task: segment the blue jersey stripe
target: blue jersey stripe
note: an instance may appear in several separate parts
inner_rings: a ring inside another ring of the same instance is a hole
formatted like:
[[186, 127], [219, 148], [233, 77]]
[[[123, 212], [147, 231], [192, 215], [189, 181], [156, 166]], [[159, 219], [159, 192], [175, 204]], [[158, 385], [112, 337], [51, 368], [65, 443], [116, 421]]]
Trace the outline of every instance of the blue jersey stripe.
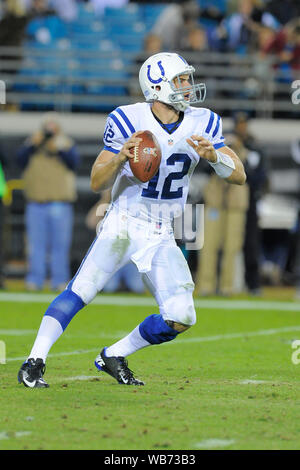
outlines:
[[225, 143], [223, 142], [219, 142], [221, 143], [214, 144], [213, 146], [216, 150], [220, 148], [225, 146]]
[[119, 129], [122, 134], [124, 138], [128, 138], [129, 137], [127, 133], [122, 125], [116, 116], [112, 113], [110, 113], [109, 116], [115, 123]]
[[117, 108], [116, 111], [124, 120], [128, 127], [132, 133], [136, 132], [135, 129], [128, 118], [125, 114], [122, 109]]
[[220, 119], [221, 119], [219, 115], [218, 116], [216, 126], [214, 131], [213, 132], [212, 137], [214, 138], [216, 135], [219, 129], [220, 123]]
[[104, 146], [104, 150], [106, 150], [116, 154], [119, 154], [120, 151], [108, 146]]
[[210, 118], [206, 129], [205, 132], [208, 133], [210, 132], [214, 119], [214, 114], [211, 110], [210, 114]]

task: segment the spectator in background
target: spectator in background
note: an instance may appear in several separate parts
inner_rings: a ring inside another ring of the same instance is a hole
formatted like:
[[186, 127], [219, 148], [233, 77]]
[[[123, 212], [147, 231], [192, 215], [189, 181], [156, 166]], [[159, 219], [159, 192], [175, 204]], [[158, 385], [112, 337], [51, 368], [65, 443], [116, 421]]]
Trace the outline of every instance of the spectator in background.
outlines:
[[1, 289], [5, 288], [4, 283], [3, 260], [3, 239], [4, 217], [4, 211], [3, 206], [2, 199], [5, 193], [5, 190], [6, 186], [4, 173], [3, 168], [4, 167], [6, 162], [2, 148], [0, 146], [0, 289]]
[[[246, 215], [249, 203], [249, 190], [247, 184], [242, 186], [232, 185], [221, 179], [216, 174], [212, 174], [205, 187], [203, 195], [205, 206], [204, 241], [204, 246], [198, 253], [198, 263], [196, 277], [196, 293], [202, 296], [219, 294], [227, 296], [233, 294], [235, 288], [234, 283], [235, 279], [237, 255], [241, 252], [243, 246]], [[238, 137], [235, 136], [227, 139], [230, 146], [239, 156], [244, 163], [246, 156], [246, 150]], [[220, 280], [218, 274], [218, 263], [220, 250], [222, 254], [220, 273]]]
[[275, 31], [272, 27], [262, 26], [259, 30], [257, 36], [256, 49], [258, 53], [258, 56], [261, 57], [267, 45], [273, 40], [276, 35], [276, 29]]
[[209, 50], [206, 31], [205, 29], [199, 26], [198, 27], [192, 28], [188, 33], [185, 44], [183, 44], [182, 49], [185, 52], [206, 52]]
[[[0, 21], [0, 46], [6, 46], [21, 47], [25, 35], [25, 30], [28, 22], [28, 18], [20, 0], [9, 0], [4, 4], [3, 15]], [[1, 65], [1, 73], [16, 73], [16, 67], [10, 65], [10, 61], [15, 61], [21, 59], [20, 55], [16, 55], [11, 53], [2, 53], [0, 56], [0, 61], [5, 61], [9, 64], [5, 66]]]
[[52, 290], [62, 290], [70, 276], [69, 252], [72, 238], [73, 212], [72, 203], [76, 200], [75, 171], [79, 163], [79, 154], [73, 141], [62, 132], [58, 118], [54, 113], [49, 113], [44, 118], [41, 129], [28, 138], [18, 152], [18, 163], [24, 170], [23, 176], [24, 182], [24, 193], [27, 201], [26, 212], [25, 216], [28, 248], [28, 273], [26, 279], [27, 289], [32, 290], [42, 289], [47, 275], [47, 256], [49, 252], [50, 278]]
[[150, 34], [145, 37], [144, 44], [144, 50], [143, 52], [145, 56], [153, 55], [162, 51], [162, 42], [160, 37], [154, 34]]
[[266, 8], [269, 13], [273, 15], [280, 24], [284, 25], [289, 22], [293, 19], [300, 16], [300, 4], [299, 0], [266, 0]]
[[49, 0], [49, 5], [55, 12], [63, 21], [71, 22], [77, 19], [78, 15], [78, 6], [76, 0]]
[[135, 61], [139, 68], [150, 55], [153, 55], [162, 51], [162, 41], [160, 37], [155, 34], [149, 33], [151, 34], [146, 35], [144, 39], [143, 50], [136, 58]]
[[27, 22], [27, 17], [25, 9], [24, 9], [20, 0], [8, 0], [4, 5], [3, 11], [3, 15], [0, 21], [0, 46], [20, 46], [24, 37], [24, 33]]
[[[204, 21], [204, 23], [209, 25], [212, 24], [216, 25], [221, 23], [220, 22], [224, 19], [226, 13], [225, 12], [226, 6], [224, 5], [225, 7], [223, 12], [222, 5], [220, 4], [214, 4], [217, 2], [205, 3], [207, 4], [202, 7], [201, 6], [202, 1], [198, 2], [200, 5], [201, 10], [200, 11], [201, 21]], [[225, 1], [224, 3], [226, 4], [226, 0]]]
[[300, 18], [296, 18], [287, 24], [273, 37], [270, 40], [265, 46], [261, 54], [263, 58], [268, 55], [272, 54], [277, 59], [277, 63], [275, 65], [275, 69], [282, 71], [280, 81], [290, 82], [299, 75], [300, 67]]
[[[206, 65], [210, 66], [212, 62], [207, 62], [203, 56], [203, 53], [208, 52], [210, 49], [208, 42], [208, 39], [206, 29], [200, 26], [198, 26], [193, 28], [189, 31], [185, 41], [183, 42], [182, 49], [183, 53], [189, 53], [193, 54], [194, 59], [193, 60], [194, 66], [198, 67], [197, 68], [197, 73], [201, 73], [201, 70], [205, 69]], [[208, 90], [208, 96], [212, 95], [211, 94], [211, 90]]]
[[[130, 262], [117, 271], [107, 283], [102, 290], [105, 292], [110, 293], [119, 291], [125, 288], [130, 291], [135, 293], [140, 294], [145, 292], [145, 287], [140, 274], [137, 269], [134, 263]], [[98, 231], [99, 225], [103, 219], [104, 215], [110, 204], [111, 198], [111, 188], [102, 192], [100, 200], [91, 208], [86, 217], [86, 224], [89, 229]]]
[[299, 139], [291, 143], [291, 154], [294, 161], [299, 166], [298, 171], [298, 179], [299, 183], [298, 192], [298, 214], [295, 228], [294, 229], [296, 237], [295, 250], [294, 254], [293, 273], [295, 275], [296, 287], [296, 300], [300, 300], [300, 139]]
[[216, 30], [214, 39], [215, 47], [221, 51], [234, 52], [241, 54], [245, 54], [256, 50], [257, 36], [262, 26], [267, 26], [276, 29], [279, 25], [278, 21], [268, 12], [264, 8], [259, 1], [251, 0], [238, 0], [238, 11], [223, 20], [219, 27]]
[[[153, 55], [162, 51], [162, 41], [160, 37], [155, 34], [151, 33], [146, 35], [144, 39], [143, 51], [136, 56], [135, 61], [136, 67], [137, 65], [137, 71], [149, 56]], [[143, 94], [142, 93], [139, 85], [136, 80], [131, 80], [129, 83], [130, 94], [133, 96], [143, 98]], [[136, 78], [136, 73], [134, 73], [134, 78]]]
[[197, 1], [190, 0], [188, 1], [184, 0], [179, 4], [173, 4], [166, 7], [157, 20], [151, 32], [152, 33], [160, 37], [162, 41], [162, 48], [169, 51], [176, 50], [181, 50], [188, 34], [190, 30], [198, 25], [198, 20], [200, 12], [200, 8]]
[[258, 225], [257, 204], [262, 195], [263, 191], [267, 185], [267, 170], [263, 154], [253, 136], [249, 131], [249, 119], [247, 113], [237, 113], [234, 118], [234, 125], [233, 134], [239, 138], [247, 153], [244, 165], [247, 177], [247, 182], [249, 189], [249, 205], [246, 216], [246, 223], [244, 245], [245, 282], [249, 291], [252, 295], [260, 295], [261, 291], [260, 265], [261, 253], [261, 245], [260, 230]]
[[26, 7], [27, 13], [30, 18], [30, 19], [37, 18], [41, 18], [46, 16], [55, 14], [55, 11], [50, 4], [51, 3], [47, 0], [31, 0], [28, 2], [26, 2]]

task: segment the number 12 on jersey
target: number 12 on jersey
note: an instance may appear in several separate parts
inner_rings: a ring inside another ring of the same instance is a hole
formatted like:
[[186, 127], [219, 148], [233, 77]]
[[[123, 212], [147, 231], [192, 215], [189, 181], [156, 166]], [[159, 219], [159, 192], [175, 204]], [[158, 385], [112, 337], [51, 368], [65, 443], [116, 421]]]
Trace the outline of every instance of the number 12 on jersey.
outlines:
[[[173, 153], [166, 161], [167, 166], [173, 166], [178, 162], [182, 162], [183, 164], [182, 170], [180, 171], [170, 173], [165, 179], [162, 189], [160, 199], [177, 199], [182, 197], [183, 193], [183, 186], [179, 187], [177, 190], [173, 191], [171, 189], [172, 182], [176, 180], [181, 180], [188, 172], [192, 161], [190, 157], [186, 154], [182, 153]], [[147, 187], [142, 190], [142, 196], [154, 199], [159, 199], [159, 192], [157, 189], [159, 178], [159, 170], [156, 175], [150, 180]]]

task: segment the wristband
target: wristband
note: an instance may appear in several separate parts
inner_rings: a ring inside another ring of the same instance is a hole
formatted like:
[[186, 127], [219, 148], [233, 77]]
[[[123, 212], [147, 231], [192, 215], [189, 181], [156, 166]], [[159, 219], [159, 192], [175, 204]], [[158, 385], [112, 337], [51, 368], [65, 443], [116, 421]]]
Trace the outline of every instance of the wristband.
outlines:
[[229, 156], [217, 150], [216, 151], [217, 156], [217, 160], [215, 163], [209, 162], [208, 162], [214, 169], [217, 175], [222, 178], [228, 178], [232, 173], [235, 169], [235, 164], [232, 158]]

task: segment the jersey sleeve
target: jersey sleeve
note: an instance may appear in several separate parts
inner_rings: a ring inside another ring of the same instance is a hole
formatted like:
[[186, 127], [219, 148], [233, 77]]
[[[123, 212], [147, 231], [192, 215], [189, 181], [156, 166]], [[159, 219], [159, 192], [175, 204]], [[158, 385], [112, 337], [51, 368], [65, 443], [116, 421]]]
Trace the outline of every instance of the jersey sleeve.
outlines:
[[213, 145], [216, 150], [221, 148], [225, 146], [225, 139], [222, 134], [222, 121], [221, 117], [217, 114], [211, 111], [210, 112], [209, 117], [205, 130], [205, 134], [206, 138], [211, 141]]
[[135, 131], [134, 127], [126, 114], [120, 107], [111, 112], [107, 119], [103, 139], [104, 145], [104, 149], [112, 152], [118, 154], [124, 144], [130, 137]]

